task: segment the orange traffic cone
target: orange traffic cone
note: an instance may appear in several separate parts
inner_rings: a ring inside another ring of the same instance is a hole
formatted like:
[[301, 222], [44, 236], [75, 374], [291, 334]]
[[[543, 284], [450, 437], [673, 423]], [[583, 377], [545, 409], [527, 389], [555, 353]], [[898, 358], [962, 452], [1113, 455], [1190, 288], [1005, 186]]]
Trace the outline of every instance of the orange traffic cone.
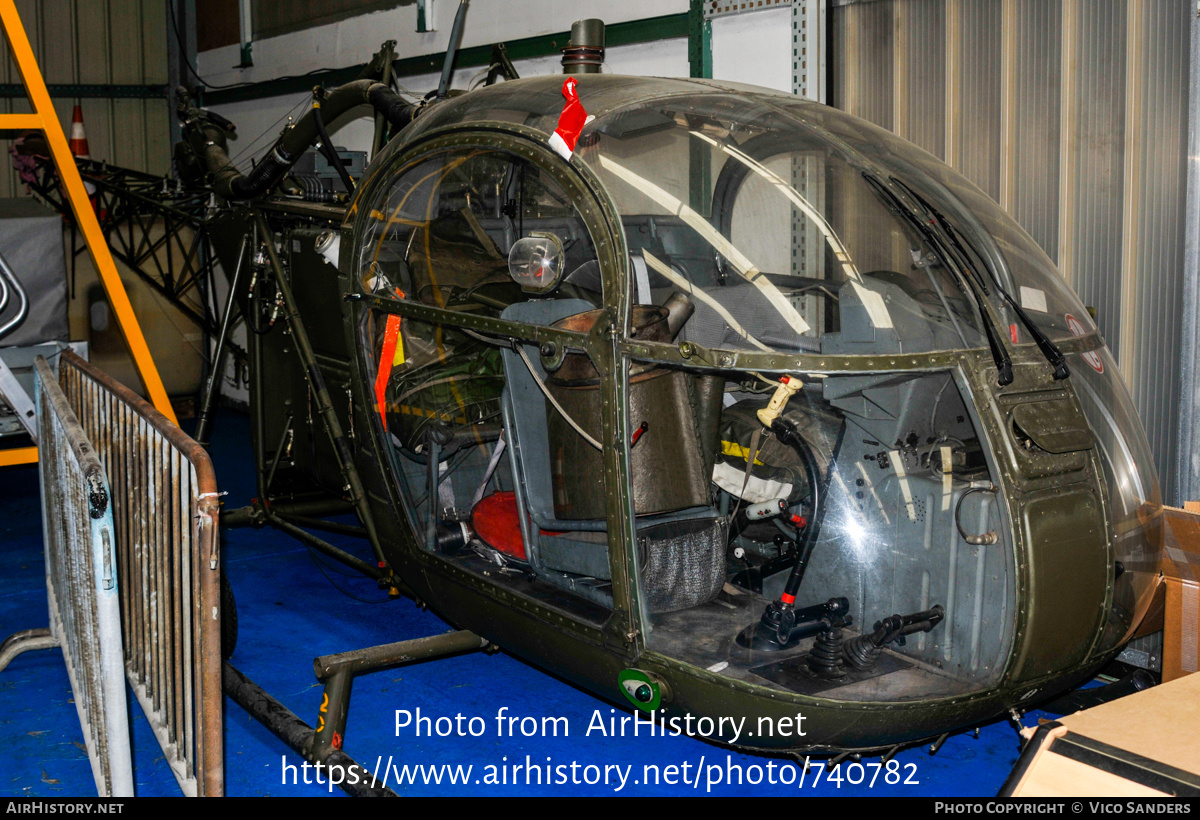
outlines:
[[84, 127], [81, 105], [76, 104], [73, 111], [69, 143], [70, 150], [76, 158], [90, 159], [89, 147]]
[[[76, 159], [90, 159], [89, 148], [84, 126], [81, 106], [76, 104], [73, 110], [69, 144], [69, 148]], [[99, 219], [103, 221], [106, 215], [105, 211], [99, 207], [96, 185], [84, 179], [84, 186], [91, 204]]]

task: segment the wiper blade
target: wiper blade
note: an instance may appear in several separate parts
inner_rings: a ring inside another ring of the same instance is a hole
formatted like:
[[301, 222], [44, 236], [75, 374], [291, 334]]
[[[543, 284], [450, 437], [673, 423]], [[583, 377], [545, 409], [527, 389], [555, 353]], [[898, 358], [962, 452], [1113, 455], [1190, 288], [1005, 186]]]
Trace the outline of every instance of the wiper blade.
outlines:
[[[943, 215], [935, 207], [903, 181], [892, 175], [890, 180], [904, 191], [925, 209], [927, 213], [933, 217], [946, 233], [949, 240], [954, 248], [958, 253], [965, 269], [975, 278], [985, 294], [990, 295], [986, 279], [970, 263], [970, 255], [960, 242], [958, 233]], [[998, 282], [996, 287], [1002, 290]]]
[[[1012, 295], [1007, 292], [997, 281], [997, 290], [1005, 299], [1012, 308], [1033, 338], [1043, 355], [1054, 369], [1053, 378], [1059, 380], [1068, 378], [1070, 374], [1064, 355], [1057, 346], [1028, 315]], [[960, 231], [938, 215], [945, 227], [952, 237], [961, 236]]]
[[[1070, 374], [1064, 354], [1029, 317], [1018, 303], [1004, 288], [998, 279], [993, 277], [997, 290], [1015, 312], [1032, 337], [1049, 364], [1054, 368], [1053, 377], [1055, 381], [1068, 378]], [[891, 181], [900, 187], [922, 206], [939, 224], [961, 257], [961, 261], [966, 265], [969, 270], [973, 267], [970, 263], [970, 257], [962, 243], [967, 241], [939, 210], [904, 182], [892, 175]], [[975, 252], [977, 258], [982, 259], [981, 255]], [[983, 276], [979, 276], [981, 284]], [[987, 290], [984, 284], [985, 294]]]
[[993, 323], [989, 320], [985, 310], [986, 300], [980, 290], [982, 284], [972, 276], [962, 274], [956, 265], [950, 264], [945, 243], [925, 224], [913, 214], [885, 184], [872, 174], [863, 170], [862, 176], [870, 186], [896, 214], [916, 228], [925, 240], [943, 259], [945, 268], [963, 284], [974, 299], [998, 374], [997, 381], [1001, 387], [1013, 383], [1013, 374], [1011, 358], [997, 335]]
[[1030, 318], [1012, 296], [1002, 289], [997, 288], [1005, 298], [1030, 333], [1043, 355], [1054, 369], [1053, 380], [1063, 380], [1071, 375], [1064, 355], [1061, 351]]

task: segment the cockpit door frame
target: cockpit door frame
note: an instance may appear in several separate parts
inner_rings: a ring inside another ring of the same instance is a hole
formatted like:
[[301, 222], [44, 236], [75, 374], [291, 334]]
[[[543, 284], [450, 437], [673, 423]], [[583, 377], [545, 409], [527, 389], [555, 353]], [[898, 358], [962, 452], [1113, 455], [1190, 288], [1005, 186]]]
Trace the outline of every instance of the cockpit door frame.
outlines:
[[[633, 659], [640, 652], [638, 599], [633, 580], [636, 572], [627, 448], [621, 444], [629, 439], [627, 366], [619, 351], [622, 328], [627, 326], [629, 313], [629, 263], [623, 231], [608, 193], [590, 168], [577, 156], [567, 162], [549, 148], [545, 133], [514, 123], [480, 122], [470, 128], [450, 127], [435, 129], [414, 142], [385, 153], [363, 184], [347, 219], [355, 225], [355, 235], [361, 235], [367, 216], [358, 203], [370, 202], [373, 196], [396, 177], [392, 171], [439, 152], [472, 146], [509, 152], [549, 171], [566, 190], [592, 236], [603, 282], [603, 305], [599, 318], [587, 334], [446, 310], [422, 304], [365, 294], [358, 301], [364, 310], [374, 309], [422, 321], [449, 324], [484, 334], [503, 335], [538, 344], [544, 364], [554, 366], [569, 349], [587, 353], [602, 376], [600, 384], [604, 481], [614, 612], [601, 628], [599, 637], [608, 648]], [[387, 451], [383, 434], [377, 423], [371, 426], [377, 451]], [[358, 278], [353, 254], [345, 254], [343, 263], [352, 279]], [[396, 482], [389, 481], [389, 494], [397, 496]], [[392, 503], [403, 509], [403, 500], [395, 496]], [[582, 631], [592, 631], [585, 622], [577, 622]]]

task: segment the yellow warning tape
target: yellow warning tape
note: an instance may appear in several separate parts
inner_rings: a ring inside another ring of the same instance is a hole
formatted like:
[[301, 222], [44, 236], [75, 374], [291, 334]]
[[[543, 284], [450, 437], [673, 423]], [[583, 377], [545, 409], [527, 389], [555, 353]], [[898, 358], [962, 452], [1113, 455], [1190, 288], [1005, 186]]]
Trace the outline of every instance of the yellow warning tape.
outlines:
[[[750, 454], [748, 448], [734, 442], [722, 440], [722, 454], [738, 458], [744, 461], [748, 461]], [[755, 458], [754, 464], [758, 466], [765, 466], [761, 459]]]

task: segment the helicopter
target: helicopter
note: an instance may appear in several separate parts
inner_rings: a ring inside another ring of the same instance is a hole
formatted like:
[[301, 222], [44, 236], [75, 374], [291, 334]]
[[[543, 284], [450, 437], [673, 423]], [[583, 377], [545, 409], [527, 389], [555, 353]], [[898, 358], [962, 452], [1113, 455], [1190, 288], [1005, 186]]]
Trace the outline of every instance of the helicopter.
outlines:
[[[1037, 244], [979, 188], [929, 154], [866, 121], [793, 95], [712, 80], [646, 78], [598, 73], [584, 25], [564, 76], [514, 77], [460, 95], [441, 88], [415, 105], [372, 78], [314, 94], [313, 107], [243, 176], [225, 152], [234, 126], [181, 96], [180, 176], [218, 196], [209, 230], [236, 305], [249, 327], [250, 403], [260, 497], [239, 523], [272, 523], [431, 608], [450, 623], [603, 697], [659, 720], [711, 718], [717, 742], [775, 754], [873, 752], [921, 742], [1030, 706], [1078, 685], [1115, 657], [1140, 624], [1157, 580], [1162, 504], [1147, 440], [1109, 350], [1087, 311]], [[391, 135], [357, 180], [348, 178], [324, 124], [367, 103]], [[378, 565], [342, 554], [297, 527], [349, 507], [357, 513]], [[295, 160], [318, 140], [345, 193], [313, 201], [288, 180]], [[736, 719], [778, 731], [728, 733]]]

